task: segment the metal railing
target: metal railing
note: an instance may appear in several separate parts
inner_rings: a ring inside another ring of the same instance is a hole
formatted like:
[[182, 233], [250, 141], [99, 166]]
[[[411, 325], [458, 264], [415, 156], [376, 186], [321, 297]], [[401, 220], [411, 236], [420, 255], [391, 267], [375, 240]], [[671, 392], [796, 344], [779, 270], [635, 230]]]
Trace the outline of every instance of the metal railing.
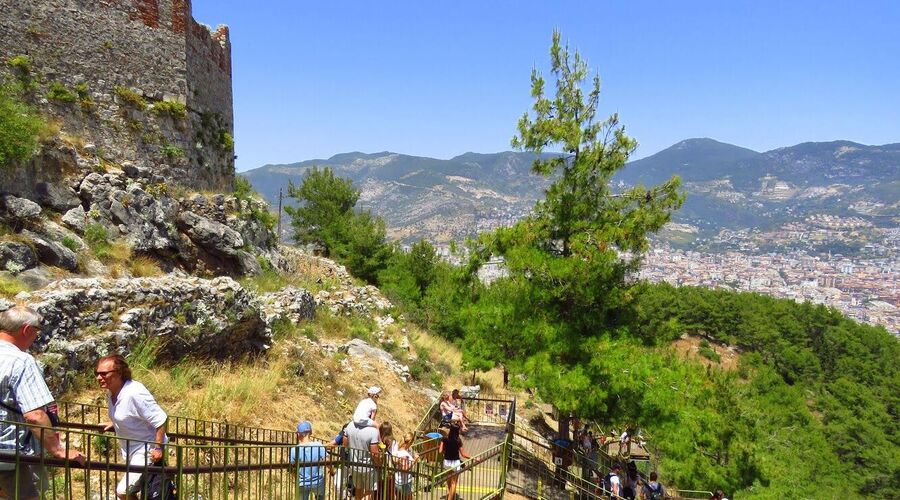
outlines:
[[[262, 445], [269, 444], [291, 444], [297, 441], [296, 433], [292, 431], [278, 430], [252, 427], [221, 422], [197, 419], [188, 417], [169, 415], [167, 434], [170, 440], [178, 442], [186, 440], [194, 442], [218, 442], [234, 444]], [[61, 427], [75, 428], [98, 431], [102, 430], [100, 424], [109, 420], [107, 407], [82, 403], [58, 402], [60, 423]]]
[[[106, 420], [107, 410], [101, 406], [76, 403], [60, 403], [61, 426], [54, 428], [30, 427], [33, 433], [56, 432], [63, 446], [80, 450], [88, 460], [83, 464], [0, 448], [0, 467], [12, 468], [16, 477], [24, 480], [31, 470], [43, 471], [47, 484], [38, 488], [40, 499], [114, 500], [116, 485], [130, 474], [146, 478], [159, 474], [171, 480], [181, 499], [223, 500], [228, 499], [298, 499], [309, 490], [302, 481], [310, 477], [321, 478], [321, 497], [334, 500], [352, 497], [352, 488], [361, 488], [359, 481], [370, 481], [380, 500], [419, 498], [437, 500], [446, 496], [452, 487], [461, 498], [496, 498], [510, 490], [535, 499], [609, 498], [610, 493], [602, 489], [602, 479], [616, 459], [604, 454], [596, 462], [578, 453], [571, 453], [565, 466], [560, 459], [566, 452], [536, 433], [517, 425], [515, 398], [483, 397], [466, 399], [466, 413], [471, 423], [490, 426], [506, 425], [502, 441], [462, 463], [459, 469], [445, 467], [439, 448], [440, 439], [422, 437], [442, 424], [437, 404], [431, 406], [417, 428], [417, 439], [412, 446], [414, 461], [400, 461], [385, 453], [372, 457], [365, 451], [329, 448], [321, 460], [291, 461], [292, 450], [297, 448], [295, 432], [256, 428], [175, 416], [169, 420], [170, 441], [165, 450], [166, 465], [127, 464], [118, 445], [132, 446], [141, 454], [154, 444], [136, 441], [122, 443], [110, 434], [102, 433], [100, 424]], [[6, 498], [22, 499], [28, 482], [15, 480], [16, 491], [6, 492]], [[707, 498], [712, 494], [701, 491], [671, 491], [680, 498]], [[23, 423], [0, 421], [0, 425], [22, 429]]]
[[[130, 475], [134, 478], [141, 477], [145, 486], [150, 475], [162, 475], [171, 481], [180, 498], [209, 500], [230, 499], [283, 499], [302, 498], [305, 489], [299, 481], [311, 475], [321, 479], [321, 486], [311, 489], [322, 492], [323, 498], [338, 499], [346, 497], [351, 483], [358, 482], [352, 487], [368, 489], [359, 481], [369, 481], [381, 500], [414, 498], [439, 499], [452, 488], [467, 497], [492, 498], [502, 494], [506, 460], [506, 444], [502, 443], [463, 462], [459, 470], [443, 467], [443, 457], [437, 452], [435, 440], [426, 441], [416, 461], [396, 460], [388, 454], [371, 455], [365, 451], [336, 448], [327, 450], [321, 460], [291, 461], [292, 450], [298, 448], [296, 444], [260, 445], [221, 443], [204, 444], [170, 441], [165, 448], [166, 465], [150, 465], [141, 460], [128, 462], [118, 448], [123, 444], [132, 456], [145, 456], [154, 443], [138, 441], [119, 441], [110, 435], [86, 429], [67, 427], [47, 428], [28, 426], [19, 422], [1, 421], [0, 425], [12, 427], [18, 435], [28, 429], [40, 439], [42, 433], [57, 433], [63, 449], [78, 449], [87, 458], [84, 464], [37, 454], [25, 453], [18, 449], [0, 450], [0, 464], [14, 470], [16, 490], [5, 493], [6, 498], [16, 499], [25, 498], [29, 487], [34, 487], [40, 499], [56, 499], [113, 500], [116, 496], [116, 485]], [[36, 482], [29, 477], [30, 471], [41, 471]]]

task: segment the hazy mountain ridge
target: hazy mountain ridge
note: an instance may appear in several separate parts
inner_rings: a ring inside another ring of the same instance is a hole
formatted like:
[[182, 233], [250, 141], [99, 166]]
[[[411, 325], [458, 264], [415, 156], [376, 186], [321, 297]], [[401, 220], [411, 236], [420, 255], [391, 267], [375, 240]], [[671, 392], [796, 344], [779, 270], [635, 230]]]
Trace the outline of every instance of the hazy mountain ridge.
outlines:
[[[684, 207], [675, 215], [675, 221], [696, 226], [700, 235], [714, 234], [723, 228], [767, 227], [821, 213], [868, 218], [879, 224], [890, 223], [900, 210], [900, 144], [870, 146], [847, 141], [811, 142], [760, 152], [706, 138], [685, 140], [655, 154], [629, 163], [616, 177], [621, 186], [659, 183], [676, 174], [680, 176], [688, 196]], [[306, 171], [313, 166], [332, 167], [338, 175], [348, 177], [362, 190], [361, 205], [386, 218], [392, 236], [410, 241], [423, 236], [439, 242], [457, 239], [516, 220], [528, 212], [550, 181], [530, 172], [534, 154], [509, 151], [491, 154], [467, 153], [445, 160], [386, 152], [367, 154], [357, 152], [338, 154], [326, 160], [310, 160], [284, 165], [268, 165], [243, 173], [269, 201], [276, 201], [279, 187], [286, 187], [289, 180], [299, 183]]]

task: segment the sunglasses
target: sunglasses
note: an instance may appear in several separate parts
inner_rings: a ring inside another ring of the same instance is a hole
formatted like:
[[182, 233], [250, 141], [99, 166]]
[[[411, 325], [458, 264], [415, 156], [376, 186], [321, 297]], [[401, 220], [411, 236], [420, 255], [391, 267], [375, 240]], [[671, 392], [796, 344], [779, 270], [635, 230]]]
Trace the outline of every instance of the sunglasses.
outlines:
[[95, 375], [98, 376], [105, 377], [109, 375], [109, 374], [116, 373], [116, 370], [102, 371], [98, 371], [100, 370], [96, 371], [95, 370]]

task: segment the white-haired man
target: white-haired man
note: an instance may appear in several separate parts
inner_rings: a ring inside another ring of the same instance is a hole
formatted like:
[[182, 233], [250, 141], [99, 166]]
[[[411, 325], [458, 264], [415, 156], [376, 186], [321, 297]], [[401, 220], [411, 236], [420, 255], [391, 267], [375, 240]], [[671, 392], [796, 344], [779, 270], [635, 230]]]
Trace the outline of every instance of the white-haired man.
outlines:
[[36, 361], [27, 351], [41, 332], [41, 316], [28, 307], [16, 306], [0, 313], [0, 421], [15, 422], [19, 424], [0, 423], [0, 452], [6, 456], [0, 459], [0, 488], [8, 495], [14, 495], [17, 490], [19, 499], [38, 499], [46, 485], [44, 471], [40, 465], [20, 465], [18, 471], [13, 461], [17, 450], [21, 455], [38, 455], [42, 450], [52, 457], [84, 462], [84, 457], [78, 450], [62, 446], [55, 432], [29, 426], [48, 428], [53, 426], [47, 409], [54, 401]]

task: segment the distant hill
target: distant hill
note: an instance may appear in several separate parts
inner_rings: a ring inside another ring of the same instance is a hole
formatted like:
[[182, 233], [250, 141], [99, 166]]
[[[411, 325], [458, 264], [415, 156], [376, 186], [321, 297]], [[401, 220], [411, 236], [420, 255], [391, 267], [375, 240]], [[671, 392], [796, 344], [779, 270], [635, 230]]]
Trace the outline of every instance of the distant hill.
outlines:
[[[628, 163], [615, 179], [621, 186], [659, 183], [675, 174], [681, 176], [688, 198], [674, 220], [696, 228], [695, 237], [717, 233], [722, 228], [768, 227], [817, 213], [864, 217], [880, 224], [898, 224], [892, 219], [900, 214], [900, 144], [869, 146], [846, 141], [805, 143], [761, 153], [706, 138], [684, 140], [654, 155]], [[289, 164], [265, 166], [243, 173], [269, 201], [276, 201], [279, 187], [286, 187], [289, 180], [298, 183], [311, 166], [332, 167], [338, 175], [351, 178], [362, 191], [361, 204], [386, 218], [392, 237], [410, 242], [423, 236], [437, 242], [455, 241], [502, 224], [509, 224], [528, 213], [550, 182], [529, 171], [535, 156], [529, 153], [505, 152], [490, 154], [467, 153], [445, 160], [386, 152], [368, 154], [356, 152]]]
[[301, 182], [305, 172], [315, 166], [332, 168], [337, 175], [350, 178], [362, 192], [360, 204], [386, 219], [392, 237], [411, 242], [424, 237], [441, 242], [464, 239], [500, 220], [513, 221], [525, 214], [543, 194], [543, 190], [548, 184], [547, 180], [529, 171], [536, 156], [529, 153], [506, 152], [491, 154], [466, 153], [448, 160], [420, 157], [387, 152], [368, 154], [355, 152], [336, 155], [328, 159], [320, 159], [282, 165], [268, 165], [243, 173], [260, 193], [270, 201], [276, 201], [279, 188], [286, 188], [288, 181]]

